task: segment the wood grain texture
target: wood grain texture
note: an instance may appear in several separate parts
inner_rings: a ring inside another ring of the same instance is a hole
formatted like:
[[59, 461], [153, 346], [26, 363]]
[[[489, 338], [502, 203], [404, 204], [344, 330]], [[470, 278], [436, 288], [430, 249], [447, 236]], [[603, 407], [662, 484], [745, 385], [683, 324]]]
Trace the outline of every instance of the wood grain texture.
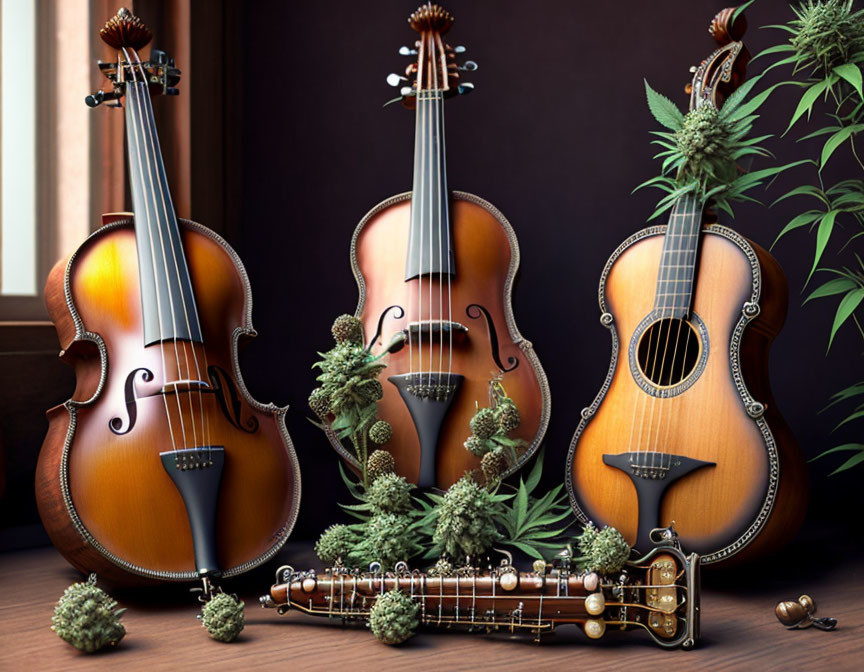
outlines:
[[[74, 413], [63, 405], [49, 411], [49, 428], [37, 469], [37, 500], [43, 522], [55, 544], [79, 570], [98, 572], [113, 582], [136, 580], [107, 555], [150, 572], [195, 572], [191, 532], [182, 498], [161, 463], [159, 453], [177, 447], [224, 446], [225, 458], [217, 514], [217, 549], [222, 570], [231, 570], [276, 551], [296, 518], [299, 477], [293, 450], [284, 427], [283, 410], [253, 405], [235, 371], [235, 337], [249, 330], [245, 281], [223, 243], [186, 225], [183, 235], [204, 341], [194, 358], [190, 344], [143, 347], [141, 309], [134, 229], [124, 224], [93, 236], [80, 249], [71, 267], [70, 288], [72, 301], [85, 329], [102, 337], [107, 353], [107, 373], [100, 391], [100, 353], [92, 341], [76, 340], [74, 324], [65, 299], [61, 264], [56, 267], [49, 282], [48, 301], [64, 350], [61, 356], [76, 369], [78, 385], [74, 395], [75, 432], [67, 432]], [[207, 367], [218, 367], [222, 373], [218, 379], [229, 411], [224, 411], [215, 394], [180, 393], [160, 396], [165, 381], [186, 378], [212, 380]], [[153, 372], [152, 380], [135, 377], [137, 421], [126, 434], [110, 431], [116, 417], [124, 431], [130, 423], [125, 386], [130, 372], [143, 368]], [[70, 436], [66, 481], [74, 510], [84, 528], [105, 550], [99, 550], [78, 530], [63, 499], [63, 448]]]
[[[405, 282], [405, 252], [408, 248], [410, 200], [389, 206], [366, 222], [357, 239], [357, 261], [368, 291], [361, 315], [368, 338], [375, 333], [380, 315], [391, 305], [401, 305], [407, 312], [400, 320], [388, 315], [377, 348], [383, 347], [410, 322], [451, 318], [469, 327], [466, 337], [455, 337], [452, 353], [452, 371], [465, 377], [442, 426], [437, 453], [437, 478], [439, 487], [446, 488], [466, 472], [480, 467], [480, 460], [465, 449], [464, 444], [471, 432], [469, 425], [478, 405], [489, 406], [489, 381], [500, 372], [493, 358], [485, 319], [472, 319], [465, 312], [472, 303], [484, 306], [492, 316], [498, 336], [501, 361], [507, 366], [508, 357], [518, 358], [518, 367], [502, 375], [502, 384], [521, 412], [521, 425], [511, 436], [520, 438], [530, 445], [542, 436], [543, 397], [538, 376], [519, 344], [511, 338], [506, 317], [511, 308], [507, 282], [513, 249], [502, 224], [488, 210], [475, 203], [457, 197], [451, 198], [451, 216], [456, 273], [448, 286], [445, 275], [443, 283], [423, 277], [422, 292], [417, 279]], [[385, 396], [379, 404], [379, 415], [394, 426], [394, 437], [385, 447], [395, 455], [397, 472], [416, 483], [420, 467], [420, 445], [411, 416], [396, 387], [386, 380], [389, 376], [421, 370], [426, 371], [450, 371], [449, 347], [431, 346], [427, 337], [420, 348], [416, 338], [414, 344], [390, 355], [381, 377]]]
[[[765, 441], [755, 422], [747, 414], [730, 372], [730, 340], [752, 290], [750, 263], [737, 246], [721, 235], [704, 235], [692, 307], [707, 326], [709, 352], [705, 368], [690, 389], [670, 398], [652, 398], [638, 387], [631, 373], [627, 347], [639, 323], [653, 309], [663, 236], [648, 236], [630, 246], [614, 263], [607, 279], [605, 295], [619, 340], [619, 354], [610, 389], [573, 448], [572, 482], [581, 507], [592, 521], [616, 526], [631, 543], [635, 540], [638, 515], [635, 490], [628, 475], [603, 463], [602, 456], [630, 451], [656, 450], [716, 463], [714, 467], [703, 468], [670, 485], [661, 503], [661, 525], [674, 523], [687, 549], [702, 554], [714, 553], [737, 539], [754, 521], [766, 494], [770, 466]], [[792, 536], [800, 523], [806, 504], [806, 477], [802, 458], [772, 399], [767, 371], [768, 349], [786, 314], [786, 284], [778, 265], [764, 250], [758, 250], [762, 278], [761, 315], [747, 327], [741, 349], [741, 369], [755, 399], [767, 405], [766, 419], [779, 449], [780, 481], [776, 504], [762, 532], [760, 544], [740, 552], [738, 560], [751, 551], [768, 550]]]
[[[864, 566], [857, 557], [852, 564], [813, 571], [812, 559], [784, 564], [779, 574], [766, 568], [763, 581], [754, 574], [713, 577], [714, 586], [703, 591], [702, 641], [693, 651], [662, 651], [643, 634], [611, 631], [600, 641], [591, 641], [575, 626], [561, 627], [538, 646], [530, 638], [425, 630], [401, 647], [388, 647], [377, 642], [365, 627], [342, 627], [337, 623], [292, 612], [283, 617], [257, 606], [257, 597], [268, 591], [273, 572], [259, 572], [255, 582], [228, 586], [246, 602], [246, 627], [238, 641], [227, 646], [210, 640], [195, 617], [198, 609], [193, 595], [178, 587], [155, 594], [115, 594], [121, 606], [129, 608], [123, 618], [128, 633], [117, 650], [90, 656], [77, 652], [49, 630], [53, 604], [77, 576], [51, 548], [0, 555], [0, 581], [4, 590], [0, 606], [0, 669], [125, 670], [174, 670], [179, 669], [246, 670], [284, 665], [293, 670], [341, 669], [354, 671], [455, 670], [576, 670], [589, 672], [614, 669], [710, 670], [720, 672], [739, 670], [806, 670], [840, 672], [859, 670], [864, 649], [864, 626], [861, 622], [861, 605], [864, 600]], [[837, 631], [786, 631], [777, 621], [772, 610], [779, 600], [794, 599], [806, 592], [816, 600], [819, 614], [839, 618]], [[310, 547], [290, 543], [271, 567], [283, 561], [303, 568], [311, 559]], [[805, 548], [796, 557], [804, 558]]]

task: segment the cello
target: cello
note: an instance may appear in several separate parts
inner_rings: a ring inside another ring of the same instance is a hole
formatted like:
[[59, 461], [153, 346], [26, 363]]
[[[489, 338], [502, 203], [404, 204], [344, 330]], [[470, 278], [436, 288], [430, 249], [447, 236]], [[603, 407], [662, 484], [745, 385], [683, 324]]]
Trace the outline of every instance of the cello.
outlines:
[[48, 411], [49, 428], [37, 465], [36, 492], [40, 517], [55, 546], [73, 566], [116, 584], [203, 580], [240, 574], [270, 559], [285, 542], [296, 520], [300, 494], [299, 466], [283, 419], [287, 409], [254, 401], [243, 382], [237, 355], [240, 342], [254, 336], [250, 284], [240, 259], [219, 235], [199, 224], [175, 217], [154, 120], [151, 94], [175, 94], [180, 72], [163, 52], [153, 51], [148, 61], [137, 54], [151, 40], [150, 30], [124, 8], [100, 30], [101, 39], [117, 52], [117, 61], [99, 64], [113, 86], [86, 98], [92, 108], [107, 100], [125, 108], [128, 166], [134, 216], [112, 215], [68, 259], [57, 262], [46, 283], [46, 303], [61, 344], [60, 358], [74, 367], [78, 384], [70, 400]]
[[[399, 87], [404, 106], [416, 112], [412, 190], [386, 199], [370, 210], [355, 229], [351, 244], [350, 262], [358, 285], [359, 299], [355, 313], [371, 336], [369, 348], [402, 340], [402, 348], [390, 352], [387, 367], [380, 375], [384, 392], [377, 411], [394, 429], [388, 448], [395, 458], [396, 472], [418, 485], [445, 488], [480, 465], [480, 459], [465, 448], [473, 415], [492, 395], [491, 389], [504, 390], [515, 403], [522, 420], [512, 435], [520, 444], [504, 475], [518, 470], [537, 450], [547, 428], [551, 401], [546, 376], [530, 342], [517, 331], [510, 298], [520, 259], [515, 232], [500, 211], [485, 200], [468, 193], [447, 189], [444, 119], [444, 100], [473, 90], [472, 84], [460, 82], [460, 72], [477, 69], [472, 60], [459, 67], [454, 59], [466, 49], [445, 44], [443, 36], [453, 24], [453, 16], [440, 6], [426, 3], [409, 16], [410, 27], [420, 35], [413, 48], [401, 47], [399, 54], [413, 58], [403, 76], [390, 74], [388, 82]], [[355, 469], [361, 466], [332, 430], [327, 431], [332, 445]]]
[[[584, 409], [570, 445], [567, 462], [567, 483], [574, 512], [581, 521], [615, 526], [636, 549], [643, 552], [651, 546], [650, 530], [674, 522], [684, 548], [701, 555], [704, 564], [739, 560], [775, 549], [797, 531], [806, 507], [806, 473], [802, 455], [771, 395], [768, 372], [768, 351], [785, 318], [789, 290], [781, 267], [767, 251], [730, 228], [718, 224], [709, 204], [689, 192], [677, 197], [667, 225], [646, 228], [629, 237], [613, 253], [602, 271], [599, 289], [601, 320], [612, 336], [612, 358], [605, 381], [591, 405]], [[696, 68], [689, 89], [691, 110], [703, 105], [719, 106], [744, 79], [748, 53], [741, 40], [747, 23], [730, 8], [718, 13], [709, 28], [718, 48]]]

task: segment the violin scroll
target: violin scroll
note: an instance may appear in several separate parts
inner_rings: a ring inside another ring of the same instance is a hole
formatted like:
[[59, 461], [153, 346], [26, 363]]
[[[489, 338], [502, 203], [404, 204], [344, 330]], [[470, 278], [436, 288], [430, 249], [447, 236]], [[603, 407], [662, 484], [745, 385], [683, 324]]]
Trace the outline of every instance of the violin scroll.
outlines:
[[709, 32], [720, 47], [702, 61], [698, 68], [690, 68], [694, 74], [691, 82], [684, 90], [691, 96], [690, 109], [692, 110], [704, 104], [709, 104], [719, 109], [725, 100], [746, 78], [746, 66], [750, 58], [750, 54], [741, 39], [746, 31], [747, 24], [743, 13], [735, 16], [737, 8], [729, 7], [719, 12], [712, 21], [709, 27]]
[[743, 13], [735, 18], [736, 7], [727, 7], [719, 12], [712, 20], [709, 26], [709, 32], [721, 48], [730, 42], [741, 41], [747, 29], [747, 23], [745, 15]]

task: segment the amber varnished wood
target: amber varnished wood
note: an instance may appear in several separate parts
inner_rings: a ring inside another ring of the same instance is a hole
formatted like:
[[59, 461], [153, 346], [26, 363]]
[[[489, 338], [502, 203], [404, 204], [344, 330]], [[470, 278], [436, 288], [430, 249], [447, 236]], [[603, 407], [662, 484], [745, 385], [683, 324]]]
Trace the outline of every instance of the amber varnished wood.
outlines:
[[[519, 362], [517, 367], [503, 375], [502, 383], [508, 395], [513, 398], [521, 414], [521, 426], [511, 435], [523, 439], [529, 445], [536, 442], [545, 430], [544, 415], [544, 397], [537, 371], [520, 344], [511, 334], [511, 326], [515, 330], [510, 302], [511, 262], [516, 251], [502, 223], [485, 207], [454, 194], [451, 198], [451, 220], [456, 271], [451, 283], [452, 319], [469, 327], [467, 337], [456, 341], [453, 348], [452, 371], [466, 377], [443, 424], [437, 452], [437, 478], [439, 487], [448, 487], [468, 470], [480, 468], [480, 460], [465, 449], [464, 442], [471, 433], [469, 423], [478, 405], [489, 406], [489, 382], [500, 373], [492, 355], [485, 319], [470, 319], [465, 310], [472, 304], [481, 304], [490, 312], [497, 330], [501, 361], [507, 366], [508, 358], [515, 357]], [[358, 310], [368, 336], [375, 333], [379, 317], [389, 306], [398, 305], [406, 308], [406, 316], [396, 320], [391, 312], [385, 321], [382, 336], [375, 348], [384, 347], [395, 333], [418, 319], [418, 280], [405, 282], [405, 251], [408, 245], [410, 200], [404, 200], [383, 209], [366, 222], [357, 236], [356, 259], [366, 295]], [[393, 424], [394, 436], [386, 447], [394, 454], [397, 472], [416, 483], [420, 465], [420, 446], [412, 419], [396, 388], [386, 380], [389, 376], [410, 372], [408, 345], [390, 356], [381, 377], [385, 396], [379, 404], [379, 415]], [[423, 319], [429, 319], [428, 276], [423, 278], [424, 294]], [[438, 282], [434, 279], [432, 318], [439, 319]], [[436, 344], [432, 352], [433, 370], [438, 370], [441, 352]], [[424, 342], [424, 369], [428, 368], [429, 346]], [[443, 370], [448, 371], [449, 361], [446, 348], [443, 354]], [[414, 371], [418, 370], [418, 348], [414, 343]], [[446, 276], [443, 289], [445, 320], [447, 312]]]
[[[662, 500], [661, 523], [668, 526], [673, 520], [685, 550], [704, 554], [715, 552], [738, 540], [756, 518], [766, 494], [770, 467], [766, 442], [754, 419], [748, 415], [730, 372], [730, 340], [752, 291], [751, 263], [738, 246], [723, 236], [712, 235], [710, 226], [703, 235], [697, 281], [692, 306], [708, 328], [709, 355], [704, 371], [691, 388], [672, 398], [652, 399], [637, 386], [628, 363], [628, 345], [639, 322], [652, 310], [663, 235], [650, 235], [629, 246], [612, 266], [605, 287], [605, 297], [619, 341], [619, 353], [610, 388], [573, 447], [571, 481], [580, 508], [594, 523], [615, 525], [631, 543], [635, 540], [638, 511], [634, 487], [627, 474], [603, 463], [602, 454], [648, 449], [650, 431], [665, 452], [717, 463], [714, 467], [699, 469], [671, 485]], [[737, 560], [775, 549], [795, 533], [806, 507], [806, 473], [801, 455], [771, 396], [768, 373], [769, 346], [784, 323], [788, 288], [780, 266], [765, 250], [751, 244], [759, 259], [761, 282], [760, 315], [746, 327], [740, 350], [741, 369], [752, 396], [767, 407], [764, 417], [779, 453], [779, 488], [774, 506], [761, 532], [733, 557]]]
[[[143, 347], [141, 307], [134, 230], [130, 223], [108, 225], [85, 242], [68, 265], [64, 260], [53, 269], [46, 288], [46, 300], [61, 343], [61, 358], [75, 368], [78, 384], [70, 402], [48, 412], [50, 428], [39, 459], [35, 489], [41, 517], [55, 545], [74, 566], [116, 583], [134, 583], [144, 577], [173, 579], [195, 570], [190, 529], [183, 501], [158, 457], [175, 446], [168, 420], [170, 415], [176, 440], [181, 417], [190, 445], [224, 446], [226, 456], [217, 511], [217, 549], [222, 569], [232, 574], [264, 561], [282, 545], [296, 517], [299, 498], [299, 475], [293, 449], [284, 426], [284, 409], [258, 404], [248, 394], [236, 366], [237, 339], [254, 333], [248, 319], [248, 286], [244, 272], [223, 240], [196, 225], [183, 223], [183, 239], [204, 338], [198, 357], [206, 351], [207, 366], [220, 368], [235, 387], [239, 411], [233, 422], [221, 408], [215, 394], [158, 394], [166, 380], [175, 379], [176, 361], [191, 353], [189, 344], [166, 344], [164, 364], [159, 346]], [[128, 419], [124, 389], [129, 372], [144, 366], [155, 374], [153, 381], [136, 383], [137, 420], [130, 432], [119, 435], [110, 430], [112, 418]], [[99, 337], [105, 345], [104, 359], [95, 341]], [[196, 422], [196, 439], [192, 439], [192, 422]], [[200, 378], [211, 380], [205, 369]]]

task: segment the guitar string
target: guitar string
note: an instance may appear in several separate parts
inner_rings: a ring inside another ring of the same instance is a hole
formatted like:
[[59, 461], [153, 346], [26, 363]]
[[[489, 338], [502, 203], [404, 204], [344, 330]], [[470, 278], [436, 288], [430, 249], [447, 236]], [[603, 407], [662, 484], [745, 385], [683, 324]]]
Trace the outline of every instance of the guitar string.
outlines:
[[[185, 292], [177, 254], [177, 246], [182, 246], [182, 238], [178, 224], [177, 230], [178, 238], [176, 246], [171, 225], [167, 226], [168, 242], [177, 279], [186, 328], [190, 338], [188, 345], [191, 349], [196, 372], [195, 391], [190, 389], [186, 393], [189, 397], [190, 415], [193, 425], [193, 435], [197, 448], [201, 447], [197, 440], [195, 421], [194, 397], [197, 393], [202, 439], [208, 451], [208, 460], [212, 458], [212, 451], [209, 440], [204, 438], [209, 434], [209, 417], [204, 414], [203, 394], [201, 384], [205, 382], [202, 376], [196, 344], [193, 337]], [[158, 163], [162, 152], [155, 126], [151, 97], [145, 87], [143, 102], [149, 110], [147, 123], [154, 163]], [[176, 217], [170, 193], [160, 178], [157, 184], [166, 225], [170, 223], [172, 215]], [[199, 336], [203, 339], [194, 292], [190, 283], [189, 295]], [[182, 343], [187, 369], [187, 379], [191, 379], [191, 370], [187, 345]], [[146, 81], [146, 73], [136, 52], [136, 60], [143, 79]], [[205, 363], [204, 369], [207, 370], [206, 351], [202, 341], [201, 348]], [[180, 391], [177, 387], [174, 392], [179, 396]]]
[[[643, 442], [643, 433], [646, 409], [649, 399], [654, 396], [642, 390], [644, 394], [637, 397], [636, 405], [640, 408], [639, 432], [637, 438], [637, 452], [646, 454], [642, 459], [642, 466], [646, 465], [649, 446]], [[649, 334], [648, 351], [649, 359], [646, 364], [650, 362], [651, 374], [644, 370], [643, 374], [647, 374], [649, 385], [654, 379], [656, 370], [657, 354], [659, 350], [660, 329], [653, 329], [651, 324], [648, 328]], [[664, 235], [664, 240], [661, 248], [658, 285], [662, 287], [663, 279], [668, 267], [663, 262], [667, 240]], [[674, 205], [669, 221], [672, 222], [677, 214], [681, 203], [679, 199]], [[649, 358], [655, 334], [657, 334], [653, 360]], [[663, 311], [662, 306], [659, 310], [660, 320], [662, 325]], [[655, 305], [651, 312], [658, 312], [657, 302], [655, 296]], [[638, 354], [639, 348], [637, 343], [636, 359], [638, 367]], [[667, 235], [671, 224], [667, 224]], [[635, 421], [635, 407], [634, 409], [634, 423]], [[631, 440], [633, 429], [631, 426]]]
[[[453, 329], [452, 306], [452, 281], [450, 223], [450, 195], [448, 190], [446, 168], [446, 142], [444, 108], [443, 96], [438, 104], [440, 109], [439, 118], [439, 141], [441, 148], [440, 154], [439, 185], [443, 196], [442, 201], [444, 205], [442, 214], [443, 224], [446, 230], [446, 246], [442, 253], [447, 255], [447, 305], [448, 311], [447, 315], [448, 329], [448, 370], [446, 387], [450, 389], [453, 359]], [[440, 53], [445, 54], [443, 43], [439, 34], [436, 39], [438, 40]], [[444, 77], [448, 76], [446, 72], [446, 54], [444, 60]], [[441, 342], [443, 347], [443, 333]]]
[[[172, 450], [176, 452], [177, 444], [167, 397], [164, 393], [164, 386], [167, 370], [164, 341], [163, 314], [158, 281], [155, 284], [159, 331], [159, 347], [161, 355], [163, 378], [163, 391], [162, 395], [172, 441]], [[131, 60], [126, 48], [122, 48], [126, 64], [130, 64], [129, 69], [133, 79], [132, 98], [128, 106], [129, 114], [132, 118], [132, 127], [130, 137], [130, 152], [133, 144], [135, 148], [135, 155], [142, 181], [144, 177], [144, 172], [139, 139], [135, 128], [140, 124], [135, 119], [135, 103], [138, 81], [136, 72], [131, 66]], [[155, 279], [157, 273], [155, 245], [152, 231], [150, 227], [149, 202], [144, 198], [145, 220], [144, 229], [147, 233], [151, 254], [151, 262]], [[186, 444], [186, 435], [182, 420], [182, 410], [177, 399], [180, 417], [183, 448]], [[124, 60], [119, 59], [118, 71], [122, 73]], [[136, 227], [141, 225], [141, 222], [136, 222]]]
[[[696, 271], [696, 253], [701, 223], [702, 204], [699, 199], [693, 196], [693, 210], [686, 221], [687, 229], [686, 240], [682, 235], [682, 242], [688, 243], [687, 258], [679, 265], [683, 270], [684, 277], [679, 283], [678, 270], [676, 266], [676, 289], [678, 284], [684, 283], [688, 284], [689, 296], [682, 294], [684, 311], [682, 316], [678, 321], [678, 326], [669, 374], [670, 378], [670, 385], [678, 383], [674, 377], [676, 360], [682, 332], [686, 325], [683, 354], [680, 366], [680, 382], [684, 381], [691, 327], [688, 322], [688, 317], [691, 311], [693, 282]], [[659, 445], [667, 446], [671, 424], [667, 421], [663, 435], [663, 443], [659, 444], [666, 406], [670, 405], [671, 399], [667, 398], [665, 404], [661, 404], [658, 420], [657, 439]], [[689, 282], [686, 274], [689, 268]], [[671, 466], [671, 456], [668, 464]], [[691, 240], [695, 236], [697, 240]]]
[[[693, 217], [693, 212], [689, 211], [691, 207], [696, 208], [696, 200], [686, 195], [681, 197], [683, 211], [674, 222], [674, 231], [671, 221], [667, 231], [667, 240], [672, 248], [672, 264], [668, 264], [664, 254], [661, 262], [670, 267], [665, 283], [661, 282], [663, 310], [669, 312], [666, 323], [666, 337], [659, 372], [657, 376], [658, 394], [652, 396], [648, 432], [648, 443], [653, 446], [651, 458], [651, 468], [653, 473], [657, 466], [656, 462], [659, 456], [661, 470], [663, 466], [663, 448], [659, 443], [663, 414], [668, 398], [662, 397], [663, 379], [672, 330], [671, 320], [676, 319], [678, 303], [679, 267], [683, 265], [685, 255], [689, 257], [689, 250], [684, 239], [688, 223]], [[652, 439], [655, 412], [659, 397], [661, 402], [656, 437]], [[678, 319], [679, 327], [675, 348], [677, 352], [677, 340], [680, 336], [681, 319]], [[670, 293], [665, 285], [674, 284], [674, 290]], [[670, 370], [668, 386], [672, 386], [672, 374]], [[672, 277], [672, 268], [674, 268], [674, 281]], [[674, 354], [672, 365], [674, 368]], [[671, 297], [671, 306], [668, 305]]]
[[[429, 216], [428, 227], [429, 250], [428, 285], [428, 296], [429, 300], [428, 315], [429, 333], [428, 331], [429, 350], [427, 384], [431, 390], [434, 348], [432, 328], [433, 320], [433, 281], [434, 275], [433, 253], [434, 247], [433, 226], [435, 202], [432, 183], [434, 172], [433, 166], [435, 159], [432, 145], [434, 141], [433, 129], [434, 109], [434, 91], [433, 87], [436, 79], [435, 60], [435, 48], [434, 41], [430, 34], [429, 39], [430, 67], [430, 88], [427, 100], [427, 126], [429, 147], [427, 151], [428, 167], [428, 212]], [[421, 329], [422, 327], [422, 312], [421, 314]]]

